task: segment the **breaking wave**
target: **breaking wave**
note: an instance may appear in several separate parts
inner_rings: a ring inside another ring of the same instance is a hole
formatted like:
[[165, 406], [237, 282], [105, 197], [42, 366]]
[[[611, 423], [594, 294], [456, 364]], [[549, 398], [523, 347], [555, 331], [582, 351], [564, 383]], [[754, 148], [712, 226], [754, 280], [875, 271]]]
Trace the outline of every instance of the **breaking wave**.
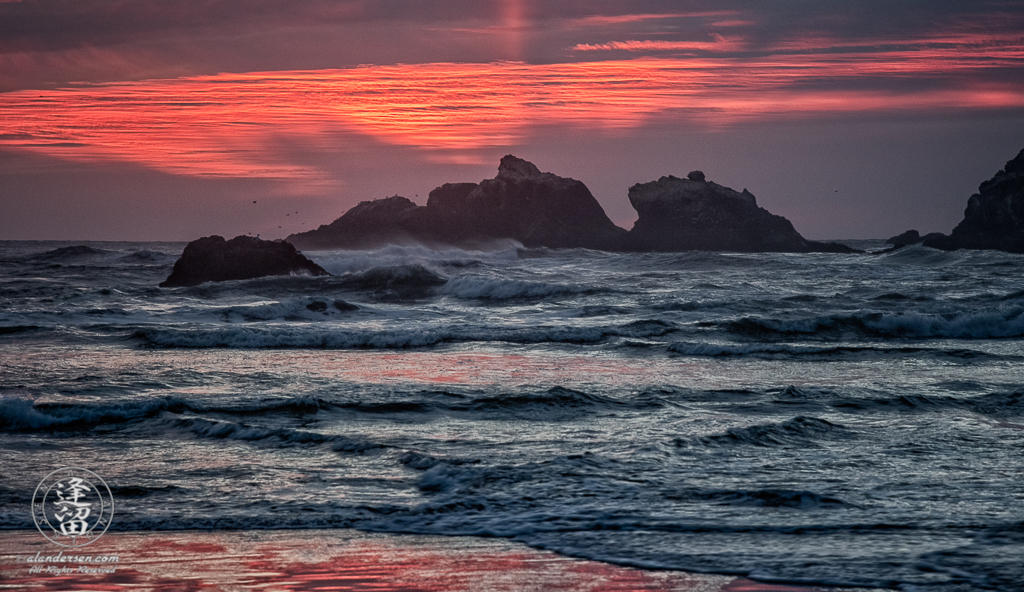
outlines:
[[664, 335], [676, 329], [672, 323], [654, 320], [635, 322], [619, 326], [569, 327], [540, 326], [536, 327], [427, 327], [377, 331], [366, 329], [321, 329], [305, 327], [231, 327], [178, 329], [166, 328], [146, 328], [137, 331], [130, 336], [152, 347], [181, 348], [321, 348], [346, 349], [372, 348], [377, 349], [428, 347], [448, 342], [497, 342], [530, 344], [539, 343], [570, 343], [579, 344], [598, 343], [614, 337], [629, 337], [640, 338]]
[[769, 343], [730, 344], [698, 342], [674, 342], [668, 345], [668, 351], [682, 355], [702, 357], [765, 356], [802, 356], [825, 357], [855, 355], [912, 355], [928, 354], [969, 359], [984, 357], [1006, 357], [975, 350], [961, 349], [946, 349], [923, 347], [844, 346], [822, 346]]
[[337, 407], [324, 399], [309, 397], [296, 397], [242, 402], [236, 405], [212, 405], [173, 396], [165, 396], [142, 400], [121, 401], [99, 404], [75, 403], [39, 403], [23, 397], [0, 396], [0, 428], [23, 431], [52, 430], [79, 430], [105, 424], [123, 424], [157, 417], [165, 412], [230, 415], [240, 416], [274, 414], [306, 415]]
[[676, 494], [671, 498], [678, 499], [691, 499], [707, 501], [724, 505], [771, 507], [785, 507], [805, 510], [841, 508], [858, 506], [834, 497], [803, 490], [754, 490], [750, 491], [716, 490], [695, 490]]
[[427, 296], [437, 287], [446, 283], [447, 279], [419, 264], [409, 264], [393, 267], [375, 267], [368, 270], [343, 275], [337, 278], [343, 288], [358, 291], [374, 292], [385, 296], [390, 295], [402, 298], [421, 298]]
[[236, 422], [194, 417], [179, 417], [167, 416], [163, 422], [172, 429], [185, 431], [202, 438], [236, 440], [250, 442], [268, 443], [281, 447], [296, 447], [322, 445], [330, 445], [331, 450], [338, 452], [351, 452], [358, 453], [386, 447], [380, 444], [356, 440], [342, 435], [323, 434], [310, 431], [285, 428], [272, 428], [248, 425]]
[[83, 429], [104, 424], [117, 424], [156, 416], [166, 410], [183, 409], [187, 406], [183, 401], [171, 398], [160, 398], [143, 402], [124, 402], [94, 405], [50, 403], [37, 404], [27, 398], [11, 397], [0, 397], [0, 429], [27, 431], [45, 429]]
[[297, 320], [301, 321], [318, 320], [344, 313], [356, 311], [359, 307], [341, 299], [306, 297], [262, 304], [244, 305], [239, 305], [210, 310], [209, 313], [225, 321], [243, 321], [247, 322], [281, 320]]
[[851, 437], [852, 433], [846, 427], [817, 418], [800, 416], [780, 423], [763, 424], [740, 428], [730, 428], [725, 433], [706, 436], [687, 441], [676, 439], [676, 446], [684, 447], [694, 444], [709, 446], [725, 446], [744, 445], [764, 447], [785, 446], [806, 446], [813, 445], [815, 440], [840, 437], [845, 438]]
[[757, 317], [747, 317], [723, 324], [726, 330], [736, 334], [765, 337], [780, 336], [827, 337], [849, 333], [875, 337], [984, 339], [1024, 337], [1024, 306], [1007, 306], [984, 312], [963, 312], [946, 315], [933, 315], [911, 312], [896, 314], [877, 312], [863, 312], [850, 315], [830, 315], [788, 320]]
[[424, 267], [451, 267], [458, 268], [473, 267], [483, 263], [512, 261], [518, 259], [518, 253], [515, 245], [492, 251], [479, 251], [450, 248], [446, 249], [433, 249], [421, 246], [401, 246], [393, 245], [381, 249], [368, 251], [306, 251], [305, 255], [334, 275], [340, 275], [357, 273], [380, 267], [398, 267], [410, 265], [418, 265]]
[[110, 251], [82, 245], [62, 247], [29, 256], [29, 260], [44, 261], [75, 260], [89, 257], [108, 254]]
[[499, 300], [542, 299], [549, 297], [561, 297], [595, 293], [608, 291], [608, 289], [533, 281], [497, 279], [478, 276], [460, 276], [449, 281], [441, 291], [442, 294], [464, 299]]

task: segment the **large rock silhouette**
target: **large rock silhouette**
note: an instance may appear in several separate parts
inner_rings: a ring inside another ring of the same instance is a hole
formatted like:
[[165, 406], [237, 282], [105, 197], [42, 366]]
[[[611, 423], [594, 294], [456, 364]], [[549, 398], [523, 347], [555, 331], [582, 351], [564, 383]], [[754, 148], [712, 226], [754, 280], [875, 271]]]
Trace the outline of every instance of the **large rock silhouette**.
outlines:
[[361, 202], [329, 225], [321, 225], [318, 229], [288, 236], [286, 241], [305, 249], [325, 249], [342, 248], [347, 249], [372, 248], [390, 244], [408, 244], [422, 242], [434, 242], [427, 235], [433, 236], [434, 232], [428, 232], [430, 224], [424, 208], [403, 197], [396, 195], [388, 198]]
[[980, 184], [978, 192], [970, 197], [962, 220], [949, 235], [926, 236], [923, 245], [946, 250], [965, 249], [992, 249], [1024, 254], [1024, 149], [1012, 159], [993, 178]]
[[188, 244], [174, 266], [171, 275], [159, 286], [164, 287], [178, 287], [193, 286], [210, 281], [243, 280], [267, 276], [301, 274], [316, 276], [330, 275], [327, 271], [297, 252], [294, 246], [286, 242], [262, 240], [254, 237], [240, 236], [227, 240], [220, 236], [215, 235], [194, 240]]
[[703, 172], [694, 170], [684, 179], [669, 175], [648, 183], [636, 184], [629, 189], [629, 199], [639, 216], [625, 242], [626, 251], [672, 252], [695, 250], [749, 252], [855, 252], [857, 250], [835, 243], [821, 243], [803, 238], [786, 218], [771, 213], [757, 205], [755, 197], [745, 189], [741, 192], [707, 181]]
[[361, 203], [330, 224], [311, 231], [289, 236], [287, 240], [302, 248], [372, 248], [387, 244], [420, 243], [432, 246], [449, 245], [474, 248], [485, 247], [500, 239], [512, 239], [528, 247], [615, 249], [626, 232], [612, 223], [587, 187], [580, 181], [542, 172], [533, 164], [508, 154], [500, 160], [497, 177], [476, 183], [448, 183], [431, 191], [426, 206], [418, 206], [406, 198], [398, 196]]

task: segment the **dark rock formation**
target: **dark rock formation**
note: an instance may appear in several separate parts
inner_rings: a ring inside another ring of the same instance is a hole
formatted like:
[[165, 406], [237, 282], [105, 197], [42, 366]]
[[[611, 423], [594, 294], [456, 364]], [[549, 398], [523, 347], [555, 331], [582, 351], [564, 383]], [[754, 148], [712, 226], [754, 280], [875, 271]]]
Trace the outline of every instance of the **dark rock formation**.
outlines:
[[530, 162], [508, 155], [501, 159], [497, 176], [479, 183], [449, 183], [435, 189], [430, 193], [426, 206], [418, 206], [405, 198], [396, 196], [382, 200], [361, 203], [331, 224], [312, 231], [289, 236], [287, 240], [303, 248], [371, 248], [386, 244], [416, 242], [432, 245], [479, 247], [500, 239], [513, 239], [528, 247], [615, 249], [626, 232], [613, 224], [583, 182], [540, 171]]
[[787, 219], [757, 206], [755, 197], [745, 189], [741, 192], [707, 181], [702, 171], [692, 171], [685, 180], [672, 176], [662, 177], [657, 181], [634, 185], [629, 190], [629, 199], [639, 216], [624, 244], [626, 250], [639, 251], [672, 252], [695, 250], [751, 252], [857, 252], [857, 250], [835, 243], [822, 243], [804, 239]]
[[198, 239], [189, 243], [174, 266], [171, 275], [159, 286], [164, 287], [194, 286], [209, 281], [241, 280], [276, 275], [305, 274], [316, 276], [331, 275], [298, 252], [293, 245], [286, 242], [266, 241], [251, 237], [239, 236], [229, 241], [220, 236], [211, 236]]
[[501, 239], [513, 239], [528, 247], [573, 248], [578, 247], [614, 251], [656, 251], [669, 252], [693, 250], [812, 252], [858, 252], [841, 244], [809, 241], [800, 236], [789, 221], [758, 207], [753, 195], [708, 182], [701, 171], [692, 171], [685, 180], [666, 176], [655, 182], [633, 186], [628, 197], [640, 216], [630, 233], [614, 225], [583, 182], [542, 172], [531, 163], [510, 155], [502, 157], [496, 178], [475, 183], [448, 183], [431, 191], [426, 206], [419, 206], [401, 196], [361, 203], [330, 224], [308, 232], [289, 236], [287, 240], [304, 249], [373, 248], [389, 244], [418, 243], [430, 246], [448, 245], [481, 249]]
[[423, 206], [418, 206], [407, 198], [395, 195], [384, 199], [361, 202], [329, 225], [321, 225], [318, 229], [288, 236], [286, 240], [305, 249], [356, 248], [372, 248], [390, 244], [410, 244], [422, 241], [424, 233], [423, 228], [428, 221]]
[[887, 239], [885, 244], [893, 245], [896, 248], [917, 244], [923, 241], [923, 239], [917, 230], [908, 230], [908, 231]]
[[436, 210], [441, 216], [451, 221], [449, 230], [455, 238], [499, 237], [506, 236], [518, 240], [526, 247], [539, 246], [558, 248], [582, 247], [600, 249], [611, 249], [625, 232], [611, 222], [598, 202], [582, 182], [548, 173], [542, 173], [531, 163], [510, 155], [502, 158], [496, 178], [478, 183], [445, 184], [430, 193], [426, 208]]
[[964, 249], [993, 249], [1024, 254], [1024, 149], [991, 179], [980, 184], [978, 192], [970, 197], [962, 220], [949, 235], [926, 236], [923, 245], [946, 250]]

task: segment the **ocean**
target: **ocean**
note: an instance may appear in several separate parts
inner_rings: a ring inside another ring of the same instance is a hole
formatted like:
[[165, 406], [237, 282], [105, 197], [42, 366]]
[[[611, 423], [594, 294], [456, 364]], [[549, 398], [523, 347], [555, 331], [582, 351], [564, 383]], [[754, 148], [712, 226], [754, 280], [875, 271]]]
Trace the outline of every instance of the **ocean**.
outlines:
[[[399, 247], [370, 251], [306, 251], [335, 277], [278, 277], [160, 289], [184, 243], [80, 243], [0, 241], [0, 530], [34, 530], [30, 503], [39, 480], [58, 467], [82, 467], [101, 475], [114, 494], [111, 531], [325, 529], [505, 538], [576, 557], [632, 566], [744, 575], [763, 581], [887, 587], [920, 592], [1024, 589], [1024, 256], [990, 251], [942, 252], [914, 246], [883, 254], [615, 254], [592, 251], [507, 248], [486, 252]], [[883, 249], [882, 241], [843, 241], [870, 252]]]

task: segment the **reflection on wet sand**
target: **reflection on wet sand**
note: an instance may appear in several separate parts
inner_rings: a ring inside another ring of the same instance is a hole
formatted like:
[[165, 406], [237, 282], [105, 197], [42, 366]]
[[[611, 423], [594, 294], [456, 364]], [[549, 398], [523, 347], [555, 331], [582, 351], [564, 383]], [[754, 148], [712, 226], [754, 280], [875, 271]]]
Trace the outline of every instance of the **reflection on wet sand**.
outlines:
[[[503, 540], [413, 535], [385, 535], [344, 530], [314, 531], [109, 533], [93, 545], [76, 550], [65, 550], [65, 555], [118, 555], [115, 573], [80, 575], [29, 574], [28, 556], [57, 554], [60, 549], [45, 542], [37, 532], [25, 531], [6, 534], [0, 544], [0, 588], [37, 591], [96, 590], [126, 589], [159, 591], [182, 590], [270, 590], [290, 592], [324, 590], [430, 592], [532, 591], [645, 592], [826, 592], [821, 588], [758, 583], [744, 578], [669, 571], [643, 570], [569, 558]], [[78, 563], [54, 564], [77, 569]]]

